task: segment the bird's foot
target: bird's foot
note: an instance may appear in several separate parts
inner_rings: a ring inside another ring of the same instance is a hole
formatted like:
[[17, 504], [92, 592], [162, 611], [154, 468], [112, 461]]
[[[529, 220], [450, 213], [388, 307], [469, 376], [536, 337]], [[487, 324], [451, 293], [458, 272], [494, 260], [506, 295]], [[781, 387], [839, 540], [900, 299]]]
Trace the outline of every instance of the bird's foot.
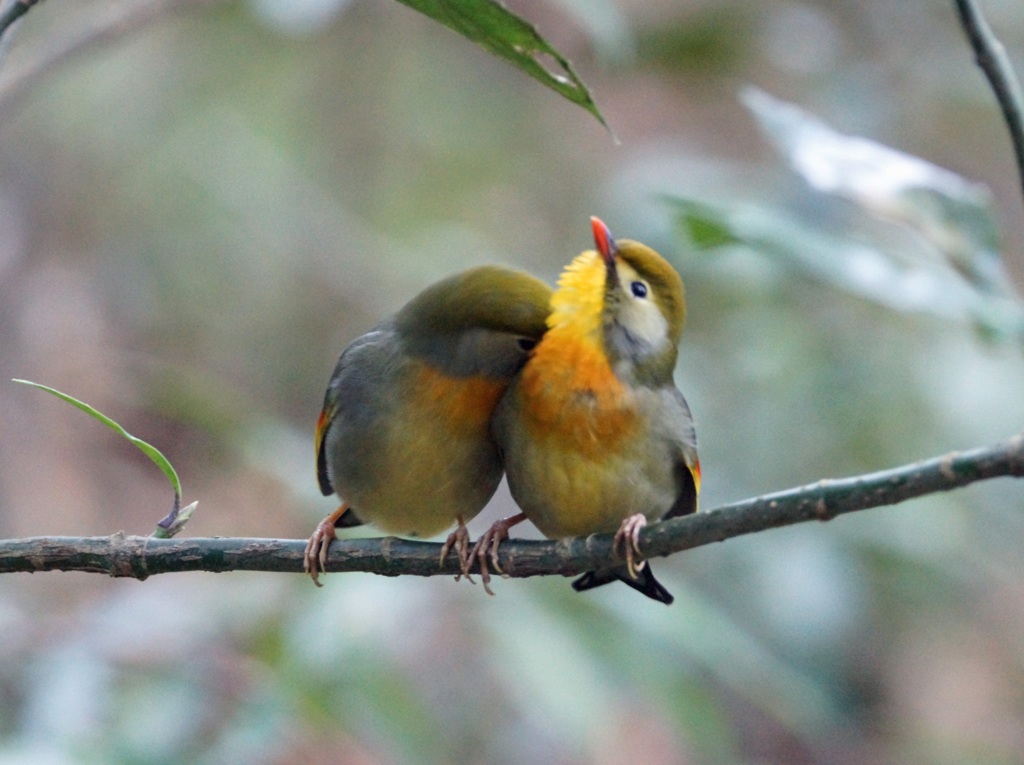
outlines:
[[469, 554], [470, 563], [475, 557], [479, 564], [481, 578], [485, 591], [490, 595], [495, 595], [489, 586], [490, 576], [488, 561], [488, 556], [496, 573], [507, 579], [507, 575], [503, 572], [499, 564], [498, 557], [499, 546], [501, 541], [508, 538], [510, 528], [527, 519], [524, 514], [520, 513], [510, 517], [496, 521], [478, 540]]
[[627, 566], [628, 573], [632, 579], [638, 579], [638, 572], [642, 570], [646, 563], [639, 548], [639, 533], [647, 524], [647, 518], [642, 514], [635, 514], [624, 519], [613, 539], [613, 550], [618, 551], [619, 545], [623, 545]]
[[443, 566], [448, 554], [453, 547], [456, 551], [459, 561], [461, 573], [456, 576], [456, 582], [464, 575], [470, 583], [475, 583], [471, 577], [469, 570], [471, 559], [469, 552], [470, 537], [462, 516], [457, 517], [457, 527], [448, 537], [441, 550], [439, 566]]
[[304, 572], [310, 575], [313, 581], [318, 587], [322, 586], [318, 579], [319, 573], [326, 571], [327, 555], [330, 542], [336, 538], [335, 523], [349, 509], [346, 502], [321, 521], [307, 543], [304, 555]]

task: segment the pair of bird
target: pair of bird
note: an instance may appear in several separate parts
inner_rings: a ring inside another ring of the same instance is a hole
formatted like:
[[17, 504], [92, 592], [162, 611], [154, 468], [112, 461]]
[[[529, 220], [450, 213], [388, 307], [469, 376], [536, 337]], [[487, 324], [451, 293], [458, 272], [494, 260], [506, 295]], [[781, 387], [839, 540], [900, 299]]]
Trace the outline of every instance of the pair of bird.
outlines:
[[[591, 218], [597, 250], [583, 251], [565, 270], [555, 290], [525, 273], [492, 265], [471, 269], [435, 284], [343, 351], [331, 378], [316, 430], [317, 474], [324, 495], [337, 492], [344, 503], [320, 523], [306, 547], [305, 567], [316, 583], [336, 528], [372, 523], [386, 532], [415, 537], [431, 537], [456, 524], [443, 547], [441, 561], [454, 547], [465, 575], [477, 560], [486, 589], [489, 578], [488, 559], [499, 573], [498, 548], [512, 526], [528, 518], [548, 538], [615, 532], [615, 550], [622, 546], [625, 564], [589, 572], [572, 583], [577, 592], [618, 580], [667, 605], [674, 599], [643, 562], [637, 535], [648, 521], [696, 512], [701, 478], [694, 427], [688, 405], [672, 380], [685, 313], [683, 284], [675, 269], [656, 252], [637, 241], [615, 241], [602, 220]], [[521, 513], [495, 522], [470, 551], [467, 522], [481, 510], [496, 490], [504, 470]]]

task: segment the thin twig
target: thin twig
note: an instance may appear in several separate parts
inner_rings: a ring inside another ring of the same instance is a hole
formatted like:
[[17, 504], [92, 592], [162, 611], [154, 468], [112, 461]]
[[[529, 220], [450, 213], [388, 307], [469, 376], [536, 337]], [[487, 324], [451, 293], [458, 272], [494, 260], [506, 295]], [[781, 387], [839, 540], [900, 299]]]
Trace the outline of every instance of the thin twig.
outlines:
[[960, 20], [975, 53], [976, 61], [988, 79], [998, 101], [1008, 127], [1016, 156], [1019, 179], [1024, 195], [1024, 100], [1019, 82], [1003, 45], [995, 36], [974, 0], [954, 0]]
[[38, 55], [0, 83], [0, 115], [18, 99], [26, 94], [32, 85], [61, 66], [96, 47], [112, 43], [159, 20], [169, 11], [190, 6], [211, 4], [219, 0], [138, 0], [112, 8], [109, 12], [99, 15], [69, 34], [66, 39]]
[[6, 33], [10, 26], [30, 10], [30, 8], [37, 4], [40, 0], [14, 0], [0, 11], [0, 38]]
[[2, 66], [13, 41], [15, 37], [15, 28], [12, 28], [15, 22], [29, 10], [39, 0], [10, 0], [6, 3], [0, 0], [0, 66]]
[[[650, 525], [641, 534], [640, 547], [648, 557], [660, 556], [743, 535], [812, 520], [826, 521], [843, 514], [962, 487], [974, 482], [1002, 476], [1024, 477], [1024, 433], [995, 445], [947, 455], [872, 474], [818, 483], [727, 505], [705, 513]], [[42, 537], [0, 541], [0, 573], [57, 570], [76, 570], [143, 579], [154, 574], [184, 571], [230, 571], [301, 572], [305, 540], [227, 538], [159, 539], [118, 534], [108, 537]], [[327, 570], [370, 572], [387, 576], [410, 575], [425, 576], [458, 574], [458, 563], [453, 555], [442, 568], [438, 566], [439, 544], [388, 538], [335, 541], [331, 546]], [[611, 534], [543, 542], [511, 541], [502, 544], [501, 566], [511, 576], [520, 577], [557, 574], [569, 576], [614, 563]]]

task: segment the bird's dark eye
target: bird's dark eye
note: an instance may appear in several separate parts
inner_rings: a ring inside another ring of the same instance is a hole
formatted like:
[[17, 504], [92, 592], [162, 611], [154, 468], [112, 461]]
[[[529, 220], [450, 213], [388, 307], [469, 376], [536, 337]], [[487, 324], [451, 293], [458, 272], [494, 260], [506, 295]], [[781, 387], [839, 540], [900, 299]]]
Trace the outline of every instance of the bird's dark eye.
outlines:
[[645, 298], [648, 293], [647, 285], [639, 281], [634, 281], [630, 283], [630, 288], [633, 295], [638, 298]]
[[529, 338], [518, 338], [518, 344], [522, 351], [528, 352], [532, 350], [536, 345], [536, 340]]

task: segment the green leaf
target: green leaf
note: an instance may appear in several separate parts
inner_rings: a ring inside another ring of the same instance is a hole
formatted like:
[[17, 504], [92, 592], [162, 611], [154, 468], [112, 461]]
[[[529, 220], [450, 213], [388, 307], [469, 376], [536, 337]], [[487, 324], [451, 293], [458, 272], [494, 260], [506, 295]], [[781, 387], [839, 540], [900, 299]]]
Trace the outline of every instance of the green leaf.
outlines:
[[679, 225], [693, 246], [701, 251], [741, 242], [731, 229], [727, 217], [711, 206], [692, 200], [670, 197], [664, 198], [676, 207], [678, 212], [677, 219]]
[[14, 378], [13, 382], [29, 385], [48, 392], [75, 406], [119, 433], [143, 452], [164, 472], [173, 487], [175, 494], [175, 510], [173, 514], [177, 516], [177, 509], [180, 504], [181, 494], [181, 486], [179, 478], [173, 467], [164, 455], [152, 445], [130, 434], [119, 424], [87, 404], [53, 388], [31, 381]]
[[[607, 124], [583, 83], [573, 69], [571, 63], [548, 43], [533, 26], [494, 0], [398, 0], [475, 42], [492, 54], [509, 62], [574, 103], [586, 109], [607, 128]], [[546, 59], [551, 61], [553, 72], [544, 63]]]

